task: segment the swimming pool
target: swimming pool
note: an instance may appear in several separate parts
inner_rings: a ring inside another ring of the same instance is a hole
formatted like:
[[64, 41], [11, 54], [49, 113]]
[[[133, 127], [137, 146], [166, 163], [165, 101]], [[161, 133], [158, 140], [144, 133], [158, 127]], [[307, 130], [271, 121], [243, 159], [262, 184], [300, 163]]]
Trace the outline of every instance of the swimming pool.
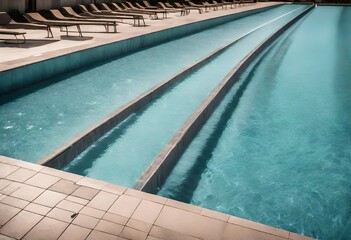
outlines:
[[[76, 173], [125, 186], [132, 187], [136, 182], [139, 176], [145, 171], [152, 161], [186, 120], [199, 106], [206, 97], [219, 83], [231, 69], [234, 66], [242, 60], [252, 49], [280, 27], [303, 10], [305, 7], [297, 6], [292, 9], [288, 7], [289, 11], [283, 13], [277, 17], [269, 18], [267, 24], [259, 23], [256, 26], [263, 26], [242, 39], [223, 53], [208, 62], [208, 63], [187, 76], [179, 83], [160, 97], [149, 103], [147, 107], [142, 109], [131, 116], [123, 123], [118, 126], [108, 134], [64, 168], [65, 171]], [[221, 29], [226, 32], [231, 25], [223, 25]]]
[[351, 51], [348, 45], [351, 39], [351, 7], [317, 7], [311, 14], [284, 34], [250, 66], [197, 136], [182, 157], [159, 194], [168, 197], [266, 224], [320, 239], [349, 239], [351, 226], [351, 181], [351, 153], [350, 100], [351, 82], [349, 82]]
[[[0, 144], [0, 155], [7, 156], [32, 162], [37, 161], [122, 105], [131, 100], [164, 79], [176, 73], [186, 66], [222, 45], [243, 34], [249, 29], [256, 27], [258, 22], [263, 22], [283, 14], [299, 7], [296, 6], [283, 6], [248, 17], [205, 31], [134, 53], [125, 57], [114, 60], [89, 69], [84, 69], [52, 79], [49, 85], [45, 83], [18, 93], [13, 94], [1, 99], [0, 116], [0, 135], [2, 140]], [[220, 28], [224, 26], [229, 30], [222, 33]], [[216, 37], [221, 33], [221, 38]], [[197, 44], [192, 43], [197, 39]]]

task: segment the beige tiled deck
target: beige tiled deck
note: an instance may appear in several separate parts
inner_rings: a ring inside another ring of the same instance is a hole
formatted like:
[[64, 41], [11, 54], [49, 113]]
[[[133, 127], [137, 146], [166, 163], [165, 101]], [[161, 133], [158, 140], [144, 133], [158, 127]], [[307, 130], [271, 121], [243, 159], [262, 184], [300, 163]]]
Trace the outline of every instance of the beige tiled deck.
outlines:
[[[115, 185], [89, 178], [21, 161], [0, 156], [0, 239], [67, 239], [71, 240], [86, 239], [92, 240], [103, 239], [143, 239], [152, 240], [167, 239], [171, 240], [176, 239], [186, 240], [195, 239], [308, 239], [300, 235], [206, 209]], [[119, 33], [84, 33], [84, 40], [70, 39], [61, 38], [61, 33], [54, 31], [54, 40], [45, 39], [46, 32], [42, 30], [26, 30], [29, 41], [26, 45], [12, 45], [0, 43], [0, 71], [9, 69], [88, 48], [188, 23], [229, 14], [245, 10], [278, 3], [260, 3], [253, 6], [247, 6], [234, 9], [212, 11], [200, 15], [194, 12], [184, 18], [173, 14], [166, 20], [146, 20], [148, 27], [134, 27], [121, 23], [118, 28]], [[84, 31], [101, 31], [101, 29], [90, 27]]]
[[0, 156], [0, 239], [75, 239], [133, 239], [137, 240], [178, 239], [184, 240], [205, 239], [308, 239], [308, 238], [289, 232], [221, 213], [164, 198], [81, 176], [22, 161]]

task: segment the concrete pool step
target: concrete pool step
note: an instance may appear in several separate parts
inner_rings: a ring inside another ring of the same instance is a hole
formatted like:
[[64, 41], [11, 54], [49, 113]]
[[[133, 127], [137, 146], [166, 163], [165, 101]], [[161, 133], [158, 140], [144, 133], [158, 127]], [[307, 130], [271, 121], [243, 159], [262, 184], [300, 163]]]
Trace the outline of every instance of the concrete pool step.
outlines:
[[170, 239], [280, 239], [302, 240], [310, 238], [290, 232], [210, 210], [150, 194], [50, 168], [35, 164], [0, 156], [0, 239], [141, 239], [145, 240]]

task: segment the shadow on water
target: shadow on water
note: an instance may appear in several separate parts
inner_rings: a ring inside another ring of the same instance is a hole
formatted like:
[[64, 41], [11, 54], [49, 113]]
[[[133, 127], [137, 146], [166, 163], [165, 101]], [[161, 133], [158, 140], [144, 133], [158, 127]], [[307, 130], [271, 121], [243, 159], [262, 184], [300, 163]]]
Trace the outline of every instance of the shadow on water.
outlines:
[[[351, 73], [351, 50], [350, 46], [351, 40], [351, 7], [343, 7], [338, 24], [338, 40], [336, 46], [337, 58], [336, 60], [334, 86], [335, 95], [339, 97], [335, 98], [336, 101], [336, 112], [338, 121], [342, 127], [341, 135], [334, 141], [339, 142], [340, 138], [349, 139], [351, 138], [351, 126], [349, 123], [351, 116], [350, 112], [351, 108], [350, 94], [351, 92], [351, 83], [350, 79]], [[343, 240], [350, 239], [351, 233], [351, 207], [347, 207], [341, 216], [344, 227], [343, 231], [339, 233], [340, 239]], [[345, 160], [346, 160], [348, 168], [350, 168], [349, 160], [351, 159], [350, 152], [350, 146], [341, 145], [339, 150], [339, 156]], [[351, 205], [351, 197], [349, 193], [347, 196], [349, 204]], [[349, 191], [351, 193], [351, 182], [348, 183]], [[348, 156], [347, 155], [347, 148], [349, 149]]]
[[[276, 42], [271, 45], [268, 50], [266, 50], [249, 70], [237, 91], [227, 104], [214, 128], [209, 136], [206, 140], [197, 158], [189, 170], [184, 174], [185, 176], [181, 183], [170, 192], [168, 197], [180, 201], [188, 203], [192, 200], [194, 192], [198, 186], [202, 175], [207, 168], [207, 164], [212, 157], [215, 150], [222, 135], [225, 130], [227, 125], [239, 103], [241, 98], [250, 82], [254, 77], [260, 67], [262, 62], [269, 54], [273, 54], [272, 60], [270, 64], [271, 68], [264, 69], [264, 72], [269, 75], [269, 79], [267, 79], [271, 87], [265, 90], [269, 90], [273, 88], [275, 83], [275, 77], [279, 69], [279, 62], [281, 62], [292, 41], [290, 37], [300, 23], [299, 23], [286, 35], [282, 41]], [[264, 102], [270, 100], [264, 97], [263, 97]], [[277, 47], [274, 53], [271, 51]]]
[[63, 168], [65, 169], [63, 170], [73, 173], [81, 175], [86, 175], [88, 170], [93, 166], [94, 162], [106, 153], [110, 146], [117, 142], [121, 138], [125, 135], [130, 128], [137, 122], [139, 118], [152, 104], [151, 102], [141, 110], [134, 114], [130, 116], [116, 127], [111, 130], [111, 131], [101, 138], [83, 153], [81, 158], [77, 158], [70, 164]]

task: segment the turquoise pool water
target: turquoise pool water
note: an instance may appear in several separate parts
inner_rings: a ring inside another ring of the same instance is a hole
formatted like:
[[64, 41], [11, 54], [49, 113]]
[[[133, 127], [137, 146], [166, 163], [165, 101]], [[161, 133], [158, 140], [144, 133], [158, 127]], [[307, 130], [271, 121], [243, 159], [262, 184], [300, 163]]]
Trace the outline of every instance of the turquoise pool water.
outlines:
[[317, 7], [302, 21], [284, 34], [263, 54], [252, 64], [206, 124], [182, 157], [159, 194], [168, 197], [266, 224], [320, 239], [351, 239], [351, 103], [350, 99], [351, 87], [351, 7]]
[[191, 63], [197, 60], [226, 43], [265, 22], [302, 6], [282, 6], [271, 10], [240, 19], [218, 27], [131, 54], [127, 56], [89, 69], [85, 69], [53, 79], [48, 85], [42, 84], [19, 93], [0, 98], [0, 155], [12, 157], [28, 161], [35, 162], [116, 109], [166, 78], [171, 76]]
[[99, 141], [92, 147], [77, 157], [77, 159], [65, 167], [64, 170], [129, 187], [133, 186], [144, 171], [161, 150], [192, 113], [199, 107], [201, 103], [206, 97], [219, 83], [232, 68], [262, 41], [274, 32], [285, 23], [298, 13], [298, 11], [293, 14], [286, 15], [264, 26], [241, 40], [222, 54], [209, 62], [203, 67], [187, 77], [180, 83], [167, 92], [161, 97], [150, 103], [146, 108], [139, 111], [117, 127]]

